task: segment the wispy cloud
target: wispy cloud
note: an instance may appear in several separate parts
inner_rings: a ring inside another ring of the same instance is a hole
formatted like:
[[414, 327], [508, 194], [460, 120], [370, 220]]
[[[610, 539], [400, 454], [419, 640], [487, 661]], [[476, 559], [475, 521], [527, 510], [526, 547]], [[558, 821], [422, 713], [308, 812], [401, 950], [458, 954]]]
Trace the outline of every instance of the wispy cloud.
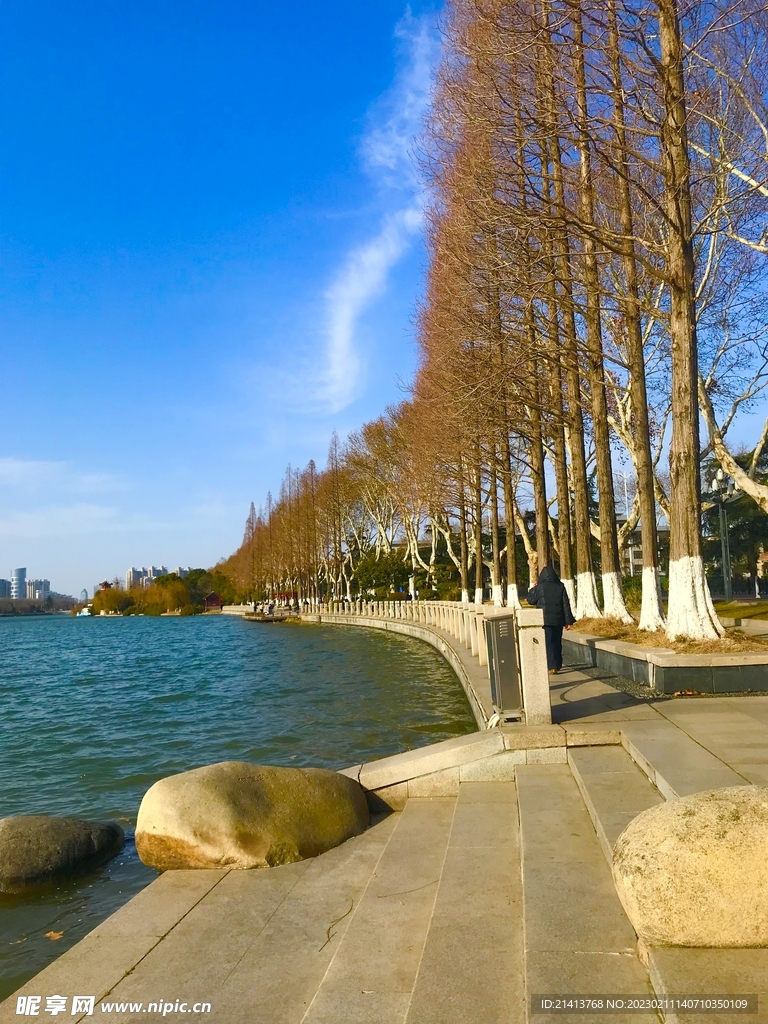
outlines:
[[326, 294], [328, 323], [327, 366], [324, 380], [322, 397], [334, 413], [347, 406], [354, 397], [360, 375], [361, 357], [356, 342], [356, 331], [360, 317], [367, 307], [385, 291], [388, 275], [403, 254], [422, 222], [422, 209], [415, 205], [386, 216], [378, 235], [350, 254], [347, 262]]
[[99, 494], [124, 489], [125, 483], [113, 474], [97, 473], [80, 470], [67, 461], [29, 460], [12, 457], [0, 457], [0, 488], [6, 490], [16, 490], [28, 495], [36, 494], [42, 490], [80, 494]]
[[419, 182], [412, 151], [415, 137], [419, 131], [429, 101], [433, 70], [439, 55], [439, 40], [433, 19], [413, 17], [409, 9], [394, 30], [400, 45], [400, 66], [393, 85], [374, 105], [369, 116], [369, 127], [362, 140], [361, 151], [364, 162], [370, 173], [379, 178], [384, 185], [399, 189], [406, 187], [419, 188]]
[[325, 370], [319, 381], [318, 399], [331, 412], [340, 411], [350, 404], [358, 393], [364, 361], [359, 335], [361, 315], [385, 292], [390, 272], [404, 254], [421, 228], [423, 213], [418, 177], [411, 151], [429, 101], [432, 69], [438, 52], [437, 36], [431, 19], [413, 17], [409, 9], [395, 30], [401, 49], [399, 67], [392, 86], [372, 108], [368, 129], [361, 142], [361, 158], [374, 182], [381, 191], [387, 211], [382, 214], [376, 234], [349, 252], [325, 294], [326, 332]]
[[0, 516], [0, 539], [37, 539], [47, 537], [70, 538], [74, 536], [90, 535], [99, 532], [125, 529], [126, 525], [118, 509], [87, 503], [80, 503], [72, 505], [53, 505], [32, 510], [15, 510]]

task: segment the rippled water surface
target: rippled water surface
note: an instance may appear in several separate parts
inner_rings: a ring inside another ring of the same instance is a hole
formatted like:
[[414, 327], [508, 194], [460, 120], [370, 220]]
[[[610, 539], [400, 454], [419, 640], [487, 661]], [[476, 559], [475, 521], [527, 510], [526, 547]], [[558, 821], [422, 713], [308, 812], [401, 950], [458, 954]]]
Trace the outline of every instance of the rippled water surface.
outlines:
[[294, 766], [344, 767], [475, 730], [474, 720], [457, 678], [442, 657], [425, 643], [375, 630], [314, 625], [258, 624], [224, 616], [177, 618], [0, 618], [0, 816], [39, 813], [119, 820], [129, 837], [121, 856], [89, 876], [32, 896], [0, 896], [0, 999], [7, 995], [157, 876], [137, 859], [132, 832], [142, 794], [158, 778], [216, 761], [237, 760]]

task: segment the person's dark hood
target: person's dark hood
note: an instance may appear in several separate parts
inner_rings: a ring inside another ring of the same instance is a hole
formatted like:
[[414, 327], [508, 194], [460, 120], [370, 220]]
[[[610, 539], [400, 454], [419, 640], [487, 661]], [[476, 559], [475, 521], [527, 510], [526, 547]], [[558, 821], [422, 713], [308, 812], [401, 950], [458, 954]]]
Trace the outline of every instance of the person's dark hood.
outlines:
[[559, 577], [552, 566], [546, 566], [540, 573], [538, 579], [539, 584], [545, 583], [560, 582]]

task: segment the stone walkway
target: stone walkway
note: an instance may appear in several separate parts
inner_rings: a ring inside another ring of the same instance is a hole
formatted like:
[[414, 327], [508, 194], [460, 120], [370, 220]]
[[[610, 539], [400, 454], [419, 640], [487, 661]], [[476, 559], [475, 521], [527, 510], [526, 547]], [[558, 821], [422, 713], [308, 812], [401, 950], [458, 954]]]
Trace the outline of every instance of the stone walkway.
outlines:
[[[477, 755], [483, 772], [502, 765], [506, 781], [467, 781], [465, 739], [429, 748], [437, 772], [424, 778], [454, 784], [452, 795], [406, 797], [402, 811], [386, 814], [363, 835], [311, 861], [263, 871], [169, 871], [19, 991], [41, 996], [95, 995], [94, 1019], [135, 1024], [160, 1015], [149, 1004], [189, 1005], [183, 1020], [216, 1024], [521, 1024], [657, 1022], [657, 1014], [529, 1014], [530, 998], [536, 994], [762, 993], [758, 1015], [668, 1016], [670, 1022], [768, 1021], [768, 950], [645, 949], [640, 947], [613, 888], [609, 862], [615, 838], [637, 813], [664, 800], [715, 786], [768, 782], [768, 700], [761, 697], [641, 701], [577, 670], [552, 677], [553, 732], [539, 758], [527, 747], [516, 761], [515, 747], [546, 731], [519, 727], [505, 732], [503, 753]], [[0, 1022], [18, 1021], [15, 996], [0, 1006]], [[444, 767], [458, 750], [464, 760], [462, 770]], [[211, 1003], [210, 1013], [190, 1011], [197, 1002]], [[67, 1021], [90, 1019], [67, 1012]], [[489, 744], [478, 735], [478, 752]]]

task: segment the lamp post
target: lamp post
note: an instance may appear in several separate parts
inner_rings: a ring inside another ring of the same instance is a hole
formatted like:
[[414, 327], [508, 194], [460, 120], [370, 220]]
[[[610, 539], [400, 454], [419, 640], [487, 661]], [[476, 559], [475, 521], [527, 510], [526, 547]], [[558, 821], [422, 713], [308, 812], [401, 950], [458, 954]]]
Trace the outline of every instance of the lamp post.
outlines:
[[719, 517], [722, 563], [724, 582], [724, 595], [726, 602], [730, 602], [732, 598], [732, 587], [731, 570], [726, 503], [736, 495], [738, 490], [733, 480], [725, 474], [722, 468], [718, 468], [710, 482], [710, 493], [706, 495], [707, 500], [718, 506]]

